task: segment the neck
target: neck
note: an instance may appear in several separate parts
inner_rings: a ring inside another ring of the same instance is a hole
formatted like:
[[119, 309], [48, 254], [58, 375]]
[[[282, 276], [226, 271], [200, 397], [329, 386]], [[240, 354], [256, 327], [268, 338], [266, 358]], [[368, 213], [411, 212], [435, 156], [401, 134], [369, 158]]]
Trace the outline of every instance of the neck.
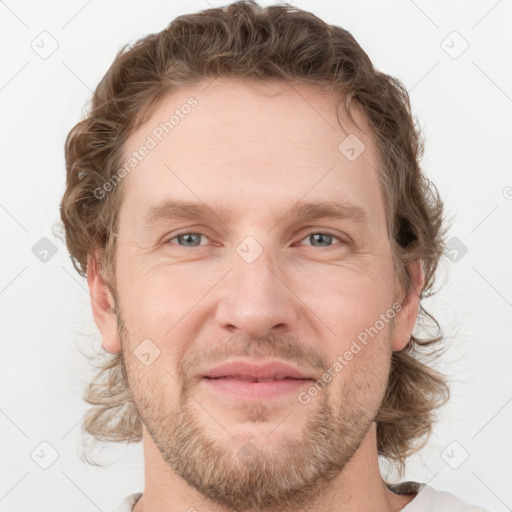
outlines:
[[[416, 495], [398, 495], [389, 490], [381, 476], [377, 458], [376, 425], [373, 422], [357, 451], [338, 476], [329, 484], [307, 508], [308, 512], [328, 512], [333, 511], [353, 512], [363, 510], [378, 510], [382, 512], [397, 512], [407, 505]], [[165, 462], [149, 433], [144, 427], [143, 436], [145, 471], [145, 487], [143, 496], [139, 499], [134, 508], [134, 512], [154, 512], [158, 510], [166, 510], [170, 512], [188, 510], [208, 510], [212, 512], [228, 512], [225, 508], [209, 500], [192, 488], [173, 471]], [[281, 512], [288, 512], [284, 508]]]

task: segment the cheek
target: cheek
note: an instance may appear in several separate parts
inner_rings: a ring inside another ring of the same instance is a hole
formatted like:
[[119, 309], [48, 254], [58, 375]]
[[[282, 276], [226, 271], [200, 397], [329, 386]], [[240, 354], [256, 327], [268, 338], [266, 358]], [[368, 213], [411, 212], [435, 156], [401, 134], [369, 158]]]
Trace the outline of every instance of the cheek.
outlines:
[[[393, 301], [393, 273], [390, 266], [390, 262], [385, 258], [372, 258], [365, 261], [352, 262], [348, 261], [338, 265], [303, 265], [294, 280], [293, 290], [322, 321], [334, 331], [333, 337], [336, 341], [336, 349], [341, 350], [356, 336], [378, 323], [377, 327], [379, 331], [383, 329], [379, 319], [389, 311]], [[308, 318], [312, 318], [313, 314], [309, 313]]]
[[165, 352], [165, 359], [174, 369], [197, 335], [197, 329], [202, 323], [199, 317], [202, 313], [201, 299], [205, 297], [224, 272], [204, 272], [190, 266], [170, 265], [163, 265], [159, 267], [126, 269], [118, 274], [119, 283], [118, 287], [124, 321], [135, 339], [140, 340], [151, 339], [161, 352]]
[[[362, 410], [367, 408], [374, 413], [382, 401], [386, 389], [391, 353], [391, 326], [390, 321], [397, 313], [392, 309], [393, 297], [393, 289], [391, 263], [384, 258], [368, 260], [366, 265], [356, 264], [346, 264], [342, 266], [318, 268], [309, 275], [309, 286], [304, 286], [297, 292], [305, 302], [335, 333], [328, 333], [322, 341], [331, 364], [330, 372], [334, 375], [331, 388], [337, 402], [359, 404]], [[308, 318], [313, 322], [313, 315], [309, 314]]]
[[332, 383], [331, 390], [334, 402], [349, 405], [353, 409], [362, 410], [368, 419], [374, 418], [383, 400], [387, 387], [391, 357], [390, 328], [388, 324], [380, 333], [372, 338], [369, 336], [365, 344], [356, 339], [345, 346], [343, 351], [334, 349], [332, 353], [340, 356], [334, 356], [333, 361], [337, 360], [342, 362], [342, 369], [335, 373]]

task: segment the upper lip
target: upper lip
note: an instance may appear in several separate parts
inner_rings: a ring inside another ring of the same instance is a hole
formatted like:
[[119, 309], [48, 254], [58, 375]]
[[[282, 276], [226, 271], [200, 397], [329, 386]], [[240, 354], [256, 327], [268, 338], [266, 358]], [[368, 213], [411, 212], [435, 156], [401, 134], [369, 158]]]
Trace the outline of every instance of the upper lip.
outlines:
[[202, 376], [208, 378], [229, 378], [246, 381], [258, 381], [279, 380], [287, 378], [296, 379], [310, 379], [310, 377], [298, 369], [286, 363], [279, 361], [270, 361], [263, 363], [250, 362], [246, 360], [234, 360], [214, 367], [206, 371]]

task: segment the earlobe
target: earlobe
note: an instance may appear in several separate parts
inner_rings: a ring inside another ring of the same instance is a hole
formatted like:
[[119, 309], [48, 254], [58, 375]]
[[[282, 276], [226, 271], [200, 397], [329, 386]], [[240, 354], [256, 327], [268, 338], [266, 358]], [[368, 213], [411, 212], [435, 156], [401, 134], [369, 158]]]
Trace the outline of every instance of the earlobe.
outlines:
[[108, 352], [114, 354], [121, 350], [121, 344], [118, 336], [117, 327], [117, 319], [114, 309], [115, 303], [108, 287], [101, 274], [100, 259], [98, 254], [89, 255], [87, 270], [87, 279], [90, 293], [92, 310], [95, 323], [99, 330], [102, 338], [102, 346]]
[[408, 264], [407, 268], [410, 278], [410, 288], [404, 294], [401, 302], [402, 306], [401, 310], [396, 314], [393, 335], [393, 351], [402, 350], [408, 343], [415, 325], [419, 310], [420, 300], [421, 293], [423, 289], [425, 277], [421, 260], [415, 260]]

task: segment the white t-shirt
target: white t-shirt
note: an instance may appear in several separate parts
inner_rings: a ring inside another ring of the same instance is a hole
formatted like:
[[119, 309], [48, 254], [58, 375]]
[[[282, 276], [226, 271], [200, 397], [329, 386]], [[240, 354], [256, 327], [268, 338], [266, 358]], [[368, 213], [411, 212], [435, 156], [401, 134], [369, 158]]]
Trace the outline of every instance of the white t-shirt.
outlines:
[[[425, 483], [411, 482], [409, 481], [396, 484], [387, 484], [392, 491], [398, 494], [418, 493], [412, 501], [401, 510], [401, 512], [490, 512], [482, 508], [467, 504], [452, 494], [444, 491], [438, 491]], [[128, 496], [111, 512], [132, 512], [133, 507], [143, 493], [139, 492]]]

